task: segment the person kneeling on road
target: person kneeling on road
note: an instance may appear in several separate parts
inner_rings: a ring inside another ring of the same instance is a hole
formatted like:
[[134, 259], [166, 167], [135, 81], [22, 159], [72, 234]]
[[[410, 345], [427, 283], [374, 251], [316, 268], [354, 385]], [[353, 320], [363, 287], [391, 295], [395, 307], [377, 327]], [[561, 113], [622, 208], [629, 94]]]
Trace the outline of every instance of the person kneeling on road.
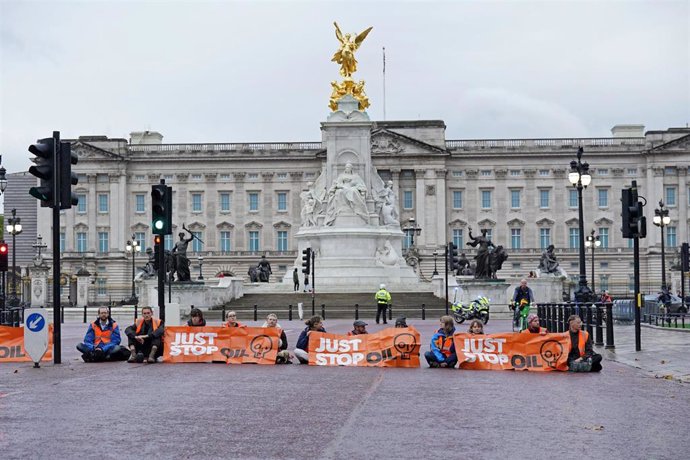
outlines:
[[568, 363], [569, 371], [574, 372], [598, 372], [602, 370], [601, 364], [602, 356], [593, 352], [592, 340], [588, 332], [582, 330], [582, 321], [580, 317], [576, 315], [571, 315], [568, 319], [570, 344], [568, 358]]
[[79, 343], [76, 348], [82, 353], [82, 359], [86, 362], [119, 361], [127, 360], [130, 356], [130, 351], [126, 348], [120, 345], [121, 337], [118, 324], [111, 318], [107, 307], [100, 307], [98, 310], [98, 319], [90, 324], [85, 336], [83, 343]]
[[128, 362], [132, 363], [135, 362], [142, 363], [145, 359], [149, 363], [155, 363], [158, 356], [162, 356], [162, 337], [164, 333], [164, 327], [161, 320], [153, 317], [153, 311], [151, 307], [142, 307], [142, 318], [137, 319], [134, 324], [128, 327], [125, 331], [128, 338], [128, 344], [131, 354]]
[[298, 339], [294, 353], [301, 364], [309, 364], [309, 337], [312, 332], [327, 332], [323, 326], [322, 317], [315, 315], [305, 322], [307, 327], [302, 331]]
[[547, 329], [540, 326], [540, 320], [537, 314], [532, 313], [527, 316], [527, 328], [519, 332], [522, 333], [528, 333], [545, 335], [548, 332]]
[[452, 368], [456, 365], [458, 361], [453, 340], [453, 335], [455, 331], [453, 316], [442, 316], [440, 319], [441, 328], [432, 337], [430, 346], [431, 350], [425, 353], [425, 357], [428, 363], [431, 368]]

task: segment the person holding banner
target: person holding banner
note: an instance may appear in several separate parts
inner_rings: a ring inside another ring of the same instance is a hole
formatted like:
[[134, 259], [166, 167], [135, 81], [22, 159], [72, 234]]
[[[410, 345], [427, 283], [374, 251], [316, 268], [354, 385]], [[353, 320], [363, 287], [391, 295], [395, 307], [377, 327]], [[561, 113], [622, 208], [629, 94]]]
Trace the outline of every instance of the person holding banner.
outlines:
[[576, 315], [572, 315], [568, 318], [570, 346], [568, 357], [568, 370], [572, 372], [598, 372], [602, 370], [601, 362], [602, 356], [593, 352], [592, 340], [588, 332], [582, 330], [582, 321], [580, 317]]
[[290, 354], [288, 350], [287, 352], [288, 344], [287, 337], [284, 330], [282, 328], [278, 323], [278, 318], [276, 314], [272, 313], [266, 316], [267, 317], [265, 322], [262, 327], [276, 327], [281, 330], [279, 342], [279, 350], [276, 357], [276, 364], [292, 364]]
[[406, 322], [406, 317], [398, 317], [396, 320], [395, 324], [395, 328], [407, 328], [408, 326]]
[[314, 331], [322, 332], [326, 332], [325, 327], [324, 329], [322, 319], [319, 315], [315, 315], [305, 322], [307, 327], [302, 331], [298, 339], [294, 353], [301, 364], [309, 364], [309, 334]]
[[522, 330], [521, 333], [526, 333], [539, 334], [544, 335], [548, 333], [547, 329], [540, 326], [540, 320], [537, 314], [532, 313], [527, 316], [527, 329]]
[[247, 326], [243, 324], [238, 321], [237, 320], [237, 315], [235, 311], [228, 311], [226, 315], [226, 320], [222, 325], [222, 327], [245, 327]]
[[98, 318], [90, 324], [85, 336], [83, 343], [79, 343], [76, 348], [82, 353], [83, 362], [123, 361], [130, 357], [130, 351], [126, 348], [120, 345], [121, 341], [121, 336], [118, 324], [111, 318], [107, 307], [100, 307], [98, 310]]
[[483, 324], [480, 320], [476, 319], [474, 319], [470, 324], [468, 331], [470, 334], [475, 335], [484, 335]]
[[435, 333], [431, 340], [430, 351], [424, 353], [430, 368], [454, 368], [458, 361], [453, 338], [453, 334], [455, 333], [454, 320], [452, 316], [442, 316], [440, 319], [441, 328]]
[[128, 344], [131, 354], [127, 362], [134, 363], [143, 363], [146, 358], [146, 363], [156, 363], [157, 358], [162, 355], [162, 337], [164, 333], [164, 326], [161, 320], [153, 317], [153, 311], [151, 307], [142, 307], [142, 317], [136, 320], [134, 324], [128, 327], [125, 332], [128, 338]]
[[375, 295], [375, 299], [377, 303], [376, 323], [379, 324], [379, 319], [382, 314], [383, 320], [383, 324], [387, 324], [387, 320], [386, 311], [391, 301], [391, 297], [390, 293], [386, 289], [385, 284], [380, 284], [380, 288]]
[[206, 322], [204, 318], [201, 310], [197, 308], [191, 308], [190, 318], [187, 323], [187, 326], [194, 327], [202, 327], [206, 326]]
[[353, 330], [347, 333], [348, 336], [361, 335], [368, 334], [368, 331], [366, 329], [367, 323], [361, 320], [356, 320], [353, 324]]

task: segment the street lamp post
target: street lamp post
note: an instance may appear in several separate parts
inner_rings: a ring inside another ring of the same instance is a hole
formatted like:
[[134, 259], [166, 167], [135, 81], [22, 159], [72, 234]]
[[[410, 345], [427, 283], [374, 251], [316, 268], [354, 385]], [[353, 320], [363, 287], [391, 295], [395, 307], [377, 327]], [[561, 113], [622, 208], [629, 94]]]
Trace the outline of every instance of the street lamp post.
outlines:
[[11, 296], [10, 301], [10, 305], [15, 306], [17, 300], [16, 285], [16, 277], [17, 279], [16, 270], [16, 235], [21, 234], [23, 229], [22, 230], [21, 219], [16, 216], [16, 209], [11, 209], [12, 217], [8, 219], [9, 225], [7, 226], [7, 230], [12, 236], [12, 269], [13, 279]]
[[438, 251], [434, 251], [433, 253], [434, 261], [434, 270], [432, 274], [432, 276], [440, 275], [439, 274], [437, 270], [437, 261]]
[[655, 209], [655, 214], [653, 220], [654, 225], [660, 227], [661, 234], [661, 238], [662, 276], [662, 293], [667, 287], [666, 281], [665, 258], [665, 250], [664, 231], [664, 227], [670, 223], [669, 210], [664, 205], [663, 201], [659, 201], [659, 208]]
[[595, 283], [594, 257], [595, 248], [597, 248], [601, 245], [600, 236], [595, 234], [595, 230], [593, 228], [590, 233], [587, 237], [585, 242], [585, 246], [591, 248], [591, 287], [592, 291], [596, 296]]
[[203, 280], [202, 268], [203, 264], [203, 258], [202, 256], [198, 256], [199, 268], [199, 275], [198, 280]]
[[418, 237], [421, 233], [422, 228], [418, 226], [414, 217], [410, 217], [407, 226], [403, 227], [402, 229], [405, 233], [410, 239], [410, 248], [414, 246], [414, 239], [415, 233]]
[[594, 300], [592, 291], [587, 285], [585, 261], [584, 230], [583, 203], [582, 192], [591, 182], [591, 176], [589, 173], [589, 164], [581, 161], [583, 153], [583, 148], [579, 146], [577, 154], [577, 161], [573, 160], [570, 164], [571, 170], [568, 176], [569, 182], [577, 189], [578, 193], [579, 231], [579, 286], [575, 293], [575, 300], [579, 303], [586, 303]]
[[135, 235], [132, 235], [132, 240], [128, 240], [126, 246], [126, 251], [132, 253], [132, 277], [131, 296], [130, 300], [135, 301], [136, 297], [135, 286], [135, 264], [136, 252], [141, 250], [141, 248], [138, 242], [135, 238]]

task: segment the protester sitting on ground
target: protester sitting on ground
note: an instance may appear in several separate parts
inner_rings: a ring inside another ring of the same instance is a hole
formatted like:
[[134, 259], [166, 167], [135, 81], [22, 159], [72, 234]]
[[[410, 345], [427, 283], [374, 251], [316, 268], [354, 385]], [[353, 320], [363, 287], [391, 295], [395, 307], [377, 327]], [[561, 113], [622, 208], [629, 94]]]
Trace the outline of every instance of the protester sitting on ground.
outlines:
[[280, 337], [279, 342], [279, 350], [277, 354], [276, 360], [276, 364], [292, 364], [291, 356], [288, 350], [287, 352], [288, 344], [287, 337], [284, 330], [282, 328], [278, 323], [278, 319], [277, 314], [271, 313], [267, 315], [266, 320], [263, 325], [263, 327], [276, 327], [281, 329]]
[[126, 348], [120, 345], [121, 341], [121, 336], [118, 324], [111, 318], [107, 307], [100, 307], [98, 310], [98, 318], [89, 325], [83, 343], [79, 343], [76, 348], [82, 353], [82, 359], [86, 362], [119, 361], [127, 360], [130, 356], [130, 351]]
[[202, 327], [206, 326], [206, 321], [203, 316], [203, 312], [197, 308], [191, 308], [190, 318], [187, 323], [187, 326], [194, 327]]
[[569, 371], [574, 372], [598, 372], [602, 370], [601, 366], [602, 356], [594, 352], [591, 338], [588, 332], [582, 330], [582, 321], [580, 317], [576, 315], [571, 315], [568, 319], [570, 344], [568, 358], [568, 363]]
[[301, 364], [308, 364], [309, 360], [309, 337], [312, 332], [327, 332], [323, 326], [323, 322], [320, 316], [316, 315], [311, 317], [309, 320], [305, 321], [306, 327], [301, 333], [298, 339], [294, 353]]
[[455, 331], [453, 316], [442, 316], [440, 319], [441, 328], [435, 333], [431, 340], [430, 351], [426, 352], [424, 356], [431, 368], [452, 368], [456, 365], [458, 361], [453, 340], [453, 335]]
[[222, 327], [245, 327], [247, 326], [243, 324], [238, 321], [237, 320], [237, 315], [235, 311], [228, 311], [226, 315], [226, 320], [222, 325]]
[[156, 363], [157, 358], [162, 355], [162, 337], [164, 333], [164, 326], [161, 320], [153, 317], [153, 311], [151, 307], [142, 307], [142, 317], [136, 320], [134, 324], [124, 331], [128, 338], [128, 345], [131, 355], [128, 362], [135, 362], [142, 363], [146, 359], [146, 363]]
[[395, 328], [404, 328], [408, 327], [408, 326], [406, 322], [406, 317], [398, 317], [396, 320], [395, 324]]
[[353, 330], [347, 333], [349, 334], [346, 335], [350, 336], [368, 334], [368, 332], [366, 329], [367, 323], [361, 320], [356, 320], [353, 324]]
[[475, 335], [483, 335], [484, 333], [483, 327], [483, 323], [479, 320], [478, 319], [474, 319], [470, 324], [468, 331], [470, 334]]
[[528, 333], [545, 335], [548, 332], [547, 329], [540, 326], [540, 320], [537, 314], [532, 313], [527, 316], [527, 328], [519, 332], [524, 333]]

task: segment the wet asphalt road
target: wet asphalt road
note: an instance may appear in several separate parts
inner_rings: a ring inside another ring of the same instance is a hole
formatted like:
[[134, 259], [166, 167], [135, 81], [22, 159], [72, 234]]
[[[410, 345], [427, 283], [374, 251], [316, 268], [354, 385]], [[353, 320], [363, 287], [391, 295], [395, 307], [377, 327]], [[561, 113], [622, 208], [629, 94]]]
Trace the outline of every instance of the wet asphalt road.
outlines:
[[[63, 329], [63, 365], [44, 364], [41, 369], [32, 369], [30, 364], [0, 364], [0, 457], [7, 459], [22, 458], [322, 458], [613, 458], [684, 458], [690, 448], [686, 427], [690, 400], [690, 385], [656, 378], [640, 370], [607, 360], [601, 374], [542, 373], [427, 369], [425, 362], [420, 369], [328, 368], [305, 366], [228, 366], [220, 364], [83, 364], [74, 346], [85, 332], [83, 324], [66, 324]], [[412, 321], [426, 344], [436, 326], [436, 321]], [[292, 349], [301, 328], [297, 321], [284, 323]], [[332, 320], [325, 323], [329, 332], [346, 332], [351, 321]], [[508, 321], [492, 321], [486, 332], [509, 330]]]

